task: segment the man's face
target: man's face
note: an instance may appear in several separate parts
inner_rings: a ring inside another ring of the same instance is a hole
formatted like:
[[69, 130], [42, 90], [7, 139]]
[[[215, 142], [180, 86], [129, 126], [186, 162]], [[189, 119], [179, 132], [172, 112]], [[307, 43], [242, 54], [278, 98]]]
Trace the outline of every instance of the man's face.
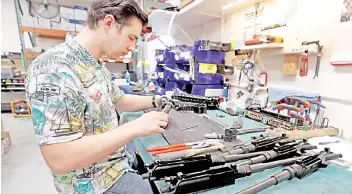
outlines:
[[134, 17], [126, 21], [125, 25], [121, 27], [112, 17], [113, 21], [110, 22], [111, 18], [105, 18], [103, 22], [104, 22], [104, 26], [105, 34], [103, 49], [104, 53], [111, 59], [115, 59], [126, 54], [130, 51], [135, 51], [136, 42], [142, 30], [142, 22], [138, 18]]

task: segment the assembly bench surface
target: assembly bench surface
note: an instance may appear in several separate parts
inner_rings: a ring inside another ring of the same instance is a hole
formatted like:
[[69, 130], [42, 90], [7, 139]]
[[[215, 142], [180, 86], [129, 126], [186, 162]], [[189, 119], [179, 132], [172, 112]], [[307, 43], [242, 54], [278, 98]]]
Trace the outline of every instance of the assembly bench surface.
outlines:
[[[352, 186], [351, 182], [352, 178], [352, 173], [346, 169], [335, 165], [329, 165], [326, 169], [321, 169], [317, 172], [301, 180], [297, 179], [291, 180], [272, 187], [261, 192], [261, 193], [274, 194], [284, 193], [291, 194], [308, 193], [325, 194], [335, 193], [348, 194], [352, 194]], [[269, 169], [262, 172], [256, 173], [250, 176], [236, 180], [236, 184], [204, 192], [205, 193], [213, 194], [218, 193], [222, 194], [231, 193], [235, 193], [240, 191], [260, 182], [281, 171], [283, 167], [276, 167], [278, 168]], [[133, 142], [145, 163], [150, 163], [156, 158], [146, 151], [146, 149], [154, 146], [169, 145], [161, 134], [156, 134], [150, 136], [137, 138]], [[207, 111], [207, 115], [224, 123], [230, 126], [237, 118], [237, 116], [232, 116], [217, 110]], [[262, 128], [268, 128], [269, 126], [247, 118], [243, 118], [243, 130], [247, 129]], [[137, 112], [133, 113], [123, 113], [126, 122], [136, 119], [144, 113], [142, 112]], [[260, 135], [262, 133], [251, 133], [238, 136], [241, 141], [247, 141], [252, 136]], [[163, 187], [164, 183], [163, 181], [159, 181], [155, 184], [159, 187]], [[218, 117], [220, 114], [226, 117]]]

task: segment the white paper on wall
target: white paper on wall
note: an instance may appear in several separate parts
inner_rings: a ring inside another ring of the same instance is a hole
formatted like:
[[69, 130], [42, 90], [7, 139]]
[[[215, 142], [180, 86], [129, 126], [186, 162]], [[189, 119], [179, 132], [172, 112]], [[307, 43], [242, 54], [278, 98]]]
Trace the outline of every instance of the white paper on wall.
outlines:
[[336, 30], [334, 41], [333, 49], [330, 63], [335, 66], [348, 65], [352, 65], [352, 49], [351, 45], [352, 41], [352, 35], [351, 37], [352, 31], [352, 22], [345, 22], [340, 24]]

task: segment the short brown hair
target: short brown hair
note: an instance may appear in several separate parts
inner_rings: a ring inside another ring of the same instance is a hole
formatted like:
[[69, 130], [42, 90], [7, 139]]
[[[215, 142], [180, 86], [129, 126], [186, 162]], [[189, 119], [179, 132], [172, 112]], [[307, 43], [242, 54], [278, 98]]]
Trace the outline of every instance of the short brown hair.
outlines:
[[98, 22], [103, 19], [106, 15], [110, 14], [114, 16], [116, 22], [123, 26], [124, 25], [133, 17], [136, 17], [141, 20], [141, 21], [144, 27], [148, 22], [148, 17], [141, 9], [135, 0], [93, 0], [93, 1], [88, 12], [88, 17], [86, 23], [90, 29], [95, 29], [95, 27], [98, 27]]

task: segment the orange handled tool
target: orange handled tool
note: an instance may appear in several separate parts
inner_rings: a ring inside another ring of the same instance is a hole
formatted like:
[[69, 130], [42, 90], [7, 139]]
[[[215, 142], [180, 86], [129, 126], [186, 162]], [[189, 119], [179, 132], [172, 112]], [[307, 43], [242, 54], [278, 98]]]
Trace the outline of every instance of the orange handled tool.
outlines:
[[185, 147], [188, 146], [184, 143], [178, 143], [180, 144], [175, 144], [167, 146], [162, 146], [154, 147], [146, 149], [147, 152], [152, 152], [164, 150], [169, 149], [181, 147]]
[[301, 54], [300, 65], [299, 75], [302, 77], [307, 76], [308, 72], [308, 50], [305, 51], [305, 52]]
[[167, 146], [161, 146], [150, 148], [145, 151], [150, 152], [152, 152], [152, 156], [156, 156], [156, 155], [165, 153], [174, 152], [190, 149], [195, 149], [208, 147], [213, 145], [206, 141], [201, 141], [199, 142], [185, 143], [175, 144]]

